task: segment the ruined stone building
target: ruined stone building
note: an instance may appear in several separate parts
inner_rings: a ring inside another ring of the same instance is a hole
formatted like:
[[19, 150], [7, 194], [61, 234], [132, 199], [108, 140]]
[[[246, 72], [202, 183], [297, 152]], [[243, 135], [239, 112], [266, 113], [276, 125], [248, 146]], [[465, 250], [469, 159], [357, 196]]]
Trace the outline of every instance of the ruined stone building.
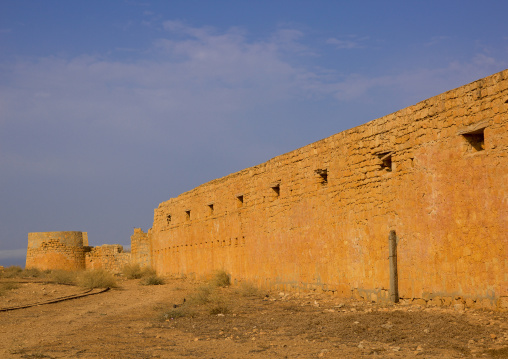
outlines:
[[259, 286], [289, 290], [322, 290], [344, 297], [357, 296], [370, 300], [387, 300], [390, 283], [388, 233], [396, 231], [398, 287], [400, 297], [442, 301], [462, 300], [489, 306], [508, 306], [508, 69], [501, 72], [426, 100], [404, 109], [274, 158], [264, 163], [209, 182], [162, 203], [155, 209], [153, 226], [146, 234], [137, 229], [132, 237], [133, 261], [151, 265], [159, 274], [204, 276], [220, 268], [231, 274], [233, 281], [249, 281]]
[[123, 247], [117, 244], [113, 245], [105, 245], [94, 247], [88, 246], [88, 236], [87, 232], [75, 231], [61, 231], [59, 232], [36, 232], [28, 234], [28, 242], [26, 264], [26, 268], [38, 268], [42, 270], [51, 269], [76, 270], [95, 269], [101, 268], [114, 272], [120, 272], [124, 265], [131, 263], [131, 254], [123, 251]]

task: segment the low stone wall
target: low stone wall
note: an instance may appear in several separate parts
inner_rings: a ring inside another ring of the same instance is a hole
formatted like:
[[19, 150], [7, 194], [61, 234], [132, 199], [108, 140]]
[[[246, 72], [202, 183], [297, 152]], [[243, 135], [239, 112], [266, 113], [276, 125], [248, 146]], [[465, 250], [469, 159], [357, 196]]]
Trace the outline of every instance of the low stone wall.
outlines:
[[131, 253], [123, 251], [123, 246], [115, 244], [113, 245], [104, 245], [91, 248], [90, 252], [86, 253], [85, 258], [86, 269], [104, 269], [114, 273], [120, 273], [125, 265], [129, 264], [131, 261]]

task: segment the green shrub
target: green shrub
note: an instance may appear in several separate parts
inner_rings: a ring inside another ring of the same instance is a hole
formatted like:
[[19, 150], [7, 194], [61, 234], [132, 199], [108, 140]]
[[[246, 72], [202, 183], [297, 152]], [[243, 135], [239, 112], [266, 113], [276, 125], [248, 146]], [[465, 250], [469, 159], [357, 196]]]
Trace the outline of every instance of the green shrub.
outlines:
[[112, 273], [102, 269], [92, 269], [94, 270], [85, 271], [81, 273], [78, 277], [77, 284], [80, 286], [91, 289], [94, 288], [105, 288], [109, 287], [113, 288], [118, 286]]
[[77, 283], [77, 278], [78, 274], [77, 272], [61, 270], [52, 270], [48, 275], [49, 279], [53, 282], [59, 284], [72, 285], [76, 285]]
[[211, 281], [211, 284], [217, 287], [226, 287], [230, 285], [230, 277], [228, 273], [223, 270], [220, 270], [215, 272], [213, 277]]
[[164, 284], [164, 279], [156, 275], [152, 275], [147, 277], [146, 277], [142, 280], [141, 284], [144, 285], [160, 285]]

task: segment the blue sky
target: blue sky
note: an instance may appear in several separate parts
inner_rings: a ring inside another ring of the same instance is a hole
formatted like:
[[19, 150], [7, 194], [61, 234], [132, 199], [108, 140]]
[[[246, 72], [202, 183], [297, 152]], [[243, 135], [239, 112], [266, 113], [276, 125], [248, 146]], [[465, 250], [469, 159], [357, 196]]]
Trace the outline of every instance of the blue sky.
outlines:
[[28, 232], [70, 230], [88, 231], [91, 245], [120, 243], [128, 246], [133, 227], [150, 228], [157, 204], [215, 178], [267, 161], [271, 158], [416, 103], [427, 98], [508, 68], [508, 1], [456, 1], [219, 1], [53, 1], [1, 0], [0, 11], [0, 265], [23, 264]]

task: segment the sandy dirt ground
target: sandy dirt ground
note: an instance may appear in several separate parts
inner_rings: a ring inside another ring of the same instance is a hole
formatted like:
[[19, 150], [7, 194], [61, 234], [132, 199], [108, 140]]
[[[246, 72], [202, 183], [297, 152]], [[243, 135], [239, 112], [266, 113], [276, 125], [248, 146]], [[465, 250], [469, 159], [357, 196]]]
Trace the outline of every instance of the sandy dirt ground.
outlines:
[[[508, 358], [508, 313], [473, 310], [460, 310], [371, 303], [340, 299], [326, 294], [262, 292], [240, 287], [217, 288], [203, 297], [203, 283], [179, 279], [168, 279], [164, 285], [144, 286], [137, 280], [121, 280], [118, 288], [104, 293], [72, 300], [17, 310], [0, 312], [0, 358], [357, 358], [361, 357], [398, 358]], [[43, 283], [25, 282], [0, 296], [0, 308], [41, 301], [85, 291], [78, 287]]]

